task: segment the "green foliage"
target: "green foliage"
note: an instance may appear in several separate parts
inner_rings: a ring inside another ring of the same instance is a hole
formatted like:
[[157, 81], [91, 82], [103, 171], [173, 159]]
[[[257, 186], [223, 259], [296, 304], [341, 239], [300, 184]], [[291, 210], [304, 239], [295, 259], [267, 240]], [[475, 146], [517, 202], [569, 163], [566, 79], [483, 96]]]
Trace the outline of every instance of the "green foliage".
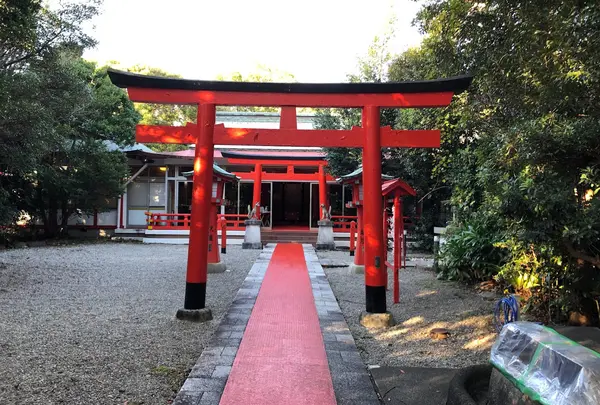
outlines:
[[467, 281], [480, 281], [488, 279], [496, 274], [506, 258], [506, 251], [497, 244], [501, 237], [493, 219], [482, 216], [473, 216], [469, 221], [459, 227], [449, 227], [447, 231], [447, 240], [440, 249], [439, 277], [452, 280]]
[[[561, 319], [568, 310], [592, 310], [590, 314], [597, 314], [596, 305], [588, 305], [600, 297], [597, 278], [600, 261], [600, 244], [598, 184], [600, 109], [597, 98], [600, 88], [600, 40], [596, 28], [600, 21], [600, 10], [593, 1], [550, 1], [525, 4], [503, 0], [475, 3], [464, 0], [436, 0], [426, 3], [415, 22], [426, 35], [421, 48], [404, 53], [392, 66], [391, 75], [401, 73], [412, 79], [420, 72], [425, 72], [424, 78], [445, 77], [470, 71], [475, 78], [469, 92], [455, 100], [449, 109], [432, 113], [416, 112], [420, 126], [435, 125], [442, 128], [442, 148], [433, 154], [432, 179], [448, 186], [459, 236], [468, 232], [477, 218], [491, 218], [498, 235], [494, 248], [503, 251], [505, 256], [501, 262], [487, 261], [498, 266], [490, 275], [497, 273], [498, 280], [530, 297], [529, 307], [544, 320]], [[452, 235], [450, 240], [456, 242], [445, 249], [441, 258], [447, 267], [446, 271], [462, 271], [466, 265], [459, 258], [479, 255], [490, 248], [490, 239], [481, 238], [479, 244], [458, 243]]]
[[61, 5], [59, 9], [51, 9], [41, 0], [3, 0], [0, 4], [0, 71], [23, 69], [33, 59], [42, 57], [58, 45], [67, 44], [81, 48], [93, 46], [96, 42], [82, 31], [81, 24], [96, 15], [100, 4], [100, 0], [92, 0], [85, 3], [69, 3]]
[[538, 256], [533, 246], [527, 247], [517, 240], [512, 239], [507, 242], [498, 242], [494, 246], [505, 249], [509, 252], [510, 259], [500, 268], [495, 278], [503, 284], [511, 286], [514, 290], [519, 292], [528, 291], [539, 286], [543, 277], [544, 267], [544, 258]]
[[[218, 80], [238, 82], [283, 82], [281, 83], [298, 82], [293, 74], [268, 67], [262, 64], [259, 64], [254, 71], [244, 76], [241, 72], [235, 72], [228, 75], [218, 75], [216, 79]], [[279, 112], [280, 108], [278, 107], [262, 106], [217, 106], [219, 111], [257, 112]], [[304, 109], [299, 110], [304, 111]]]

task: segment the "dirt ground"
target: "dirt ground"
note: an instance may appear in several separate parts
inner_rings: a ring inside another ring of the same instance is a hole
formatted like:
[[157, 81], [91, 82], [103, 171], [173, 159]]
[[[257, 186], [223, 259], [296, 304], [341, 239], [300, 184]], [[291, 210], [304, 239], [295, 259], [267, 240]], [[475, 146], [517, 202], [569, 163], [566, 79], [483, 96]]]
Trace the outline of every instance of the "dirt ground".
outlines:
[[[400, 271], [400, 303], [393, 304], [392, 288], [393, 284], [392, 271], [389, 272], [388, 309], [393, 315], [396, 325], [386, 330], [368, 330], [359, 324], [360, 313], [365, 310], [364, 275], [349, 274], [347, 267], [325, 268], [327, 276], [364, 359], [367, 365], [440, 367], [459, 368], [476, 364], [482, 364], [488, 361], [490, 349], [496, 337], [496, 332], [492, 325], [493, 307], [498, 298], [492, 293], [479, 293], [475, 289], [452, 282], [436, 280], [436, 275], [431, 268], [432, 261], [422, 255], [411, 255], [408, 265], [417, 267], [409, 267]], [[332, 252], [319, 252], [319, 257], [333, 263], [349, 263], [352, 259], [347, 252], [334, 251]], [[430, 331], [435, 328], [445, 328], [451, 333], [447, 339], [435, 340], [430, 337]]]

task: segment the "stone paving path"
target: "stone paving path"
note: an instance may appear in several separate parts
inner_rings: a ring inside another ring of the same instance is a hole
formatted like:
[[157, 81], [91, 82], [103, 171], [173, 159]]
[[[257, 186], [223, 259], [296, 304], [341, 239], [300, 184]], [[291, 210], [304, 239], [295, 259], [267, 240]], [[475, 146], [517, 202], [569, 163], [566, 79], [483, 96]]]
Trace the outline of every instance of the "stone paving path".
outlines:
[[[269, 245], [262, 251], [211, 341], [198, 360], [176, 398], [173, 405], [227, 405], [235, 403], [254, 404], [305, 404], [372, 405], [379, 404], [370, 376], [361, 359], [347, 325], [312, 246], [295, 244]], [[279, 307], [281, 316], [273, 316]]]

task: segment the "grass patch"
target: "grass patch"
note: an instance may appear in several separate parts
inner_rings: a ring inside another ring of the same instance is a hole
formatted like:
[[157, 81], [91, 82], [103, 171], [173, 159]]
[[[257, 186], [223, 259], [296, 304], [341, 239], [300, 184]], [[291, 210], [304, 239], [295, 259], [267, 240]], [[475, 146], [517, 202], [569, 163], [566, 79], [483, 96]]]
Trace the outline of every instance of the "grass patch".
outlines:
[[151, 373], [158, 376], [164, 377], [167, 381], [170, 387], [174, 393], [178, 392], [180, 388], [183, 384], [186, 378], [190, 371], [184, 368], [180, 368], [172, 367], [164, 365], [159, 365], [151, 370]]

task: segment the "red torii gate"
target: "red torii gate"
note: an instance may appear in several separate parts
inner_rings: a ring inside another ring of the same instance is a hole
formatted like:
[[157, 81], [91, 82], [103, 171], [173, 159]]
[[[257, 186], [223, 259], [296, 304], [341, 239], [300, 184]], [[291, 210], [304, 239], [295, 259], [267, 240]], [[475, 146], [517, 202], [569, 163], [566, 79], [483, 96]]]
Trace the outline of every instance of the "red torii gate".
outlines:
[[[439, 147], [439, 131], [397, 131], [380, 127], [380, 108], [424, 108], [449, 106], [454, 94], [464, 91], [471, 84], [472, 76], [426, 81], [375, 83], [314, 84], [294, 83], [259, 83], [191, 80], [146, 76], [109, 69], [108, 74], [114, 85], [127, 89], [129, 97], [134, 102], [174, 104], [194, 104], [198, 106], [197, 125], [194, 132], [190, 127], [191, 136], [184, 137], [185, 129], [177, 139], [182, 143], [196, 143], [195, 151], [192, 210], [184, 308], [178, 311], [178, 317], [200, 320], [212, 319], [212, 315], [205, 305], [207, 273], [207, 255], [214, 144], [233, 145], [308, 146], [337, 147], [363, 147], [365, 209], [364, 216], [366, 312], [372, 314], [386, 313], [386, 299], [385, 288], [387, 277], [383, 255], [381, 194], [381, 147]], [[282, 129], [274, 130], [231, 129], [215, 125], [216, 105], [233, 106], [325, 107], [362, 108], [362, 127], [346, 131]]]

